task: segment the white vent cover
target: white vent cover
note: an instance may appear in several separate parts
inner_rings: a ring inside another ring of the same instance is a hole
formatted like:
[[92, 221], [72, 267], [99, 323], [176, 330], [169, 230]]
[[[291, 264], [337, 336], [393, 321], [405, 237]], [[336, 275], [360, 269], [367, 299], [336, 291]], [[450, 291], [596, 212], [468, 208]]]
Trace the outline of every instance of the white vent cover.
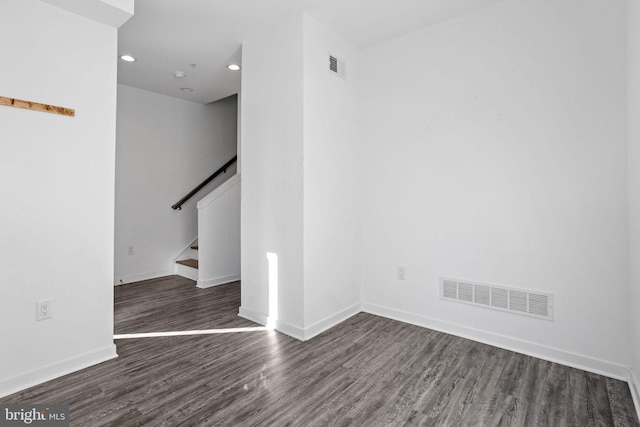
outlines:
[[551, 293], [510, 288], [448, 278], [440, 278], [440, 295], [441, 299], [479, 306], [496, 310], [504, 311], [548, 320], [552, 320], [553, 299]]
[[328, 59], [328, 71], [332, 74], [339, 77], [344, 80], [346, 77], [346, 66], [345, 61], [334, 55], [329, 52]]

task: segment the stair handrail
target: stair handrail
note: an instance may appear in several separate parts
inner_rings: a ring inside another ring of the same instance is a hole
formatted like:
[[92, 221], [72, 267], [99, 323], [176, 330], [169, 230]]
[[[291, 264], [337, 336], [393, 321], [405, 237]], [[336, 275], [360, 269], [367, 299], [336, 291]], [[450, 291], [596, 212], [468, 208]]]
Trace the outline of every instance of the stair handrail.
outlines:
[[236, 155], [222, 166], [215, 172], [192, 190], [175, 204], [170, 207], [175, 210], [182, 210], [182, 205], [192, 197], [214, 179], [219, 175], [226, 172], [227, 168], [237, 161], [237, 155]]

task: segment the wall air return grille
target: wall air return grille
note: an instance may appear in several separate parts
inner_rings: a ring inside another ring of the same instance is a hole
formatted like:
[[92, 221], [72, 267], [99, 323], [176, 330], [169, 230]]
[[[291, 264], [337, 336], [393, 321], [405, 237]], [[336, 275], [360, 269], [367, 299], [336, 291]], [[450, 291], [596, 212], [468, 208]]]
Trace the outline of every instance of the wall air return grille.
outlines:
[[489, 306], [490, 305], [491, 299], [491, 288], [487, 286], [479, 285], [474, 285], [475, 293], [475, 297], [474, 302], [478, 304]]
[[442, 294], [444, 298], [448, 298], [457, 299], [458, 285], [459, 284], [455, 281], [443, 280], [442, 289]]
[[458, 298], [459, 300], [469, 302], [473, 302], [473, 285], [468, 283], [460, 282], [458, 282]]
[[331, 55], [329, 55], [329, 70], [335, 73], [339, 72], [338, 71], [338, 59], [335, 57]]
[[344, 80], [346, 76], [346, 66], [345, 61], [336, 56], [330, 53], [328, 56], [328, 71], [332, 74], [339, 77]]
[[510, 288], [448, 278], [440, 278], [440, 295], [441, 299], [463, 303], [538, 318], [552, 320], [553, 299], [551, 294], [543, 292]]
[[497, 308], [508, 309], [508, 290], [500, 288], [491, 288], [491, 306]]

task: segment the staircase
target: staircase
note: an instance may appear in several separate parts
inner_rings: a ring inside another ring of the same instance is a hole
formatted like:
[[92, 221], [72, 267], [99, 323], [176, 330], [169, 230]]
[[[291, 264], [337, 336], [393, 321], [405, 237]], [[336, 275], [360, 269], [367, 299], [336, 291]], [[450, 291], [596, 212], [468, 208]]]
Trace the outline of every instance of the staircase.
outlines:
[[182, 252], [175, 264], [174, 270], [175, 274], [197, 281], [198, 281], [199, 277], [198, 269], [199, 267], [198, 256], [198, 245], [199, 244], [195, 243], [189, 247], [189, 248]]
[[[239, 265], [239, 222], [240, 216], [239, 209], [239, 185], [240, 177], [237, 173], [237, 154], [170, 208], [180, 211], [186, 202], [212, 182], [216, 185], [211, 190], [209, 194], [197, 202], [198, 216], [198, 229], [205, 228], [209, 230], [211, 224], [225, 230], [237, 224], [237, 235], [230, 236], [222, 232], [224, 238], [237, 239], [238, 244], [236, 257]], [[197, 238], [174, 259], [173, 273], [193, 280], [198, 282], [198, 287], [208, 287], [239, 279], [239, 266], [233, 275], [217, 276], [218, 271], [215, 259], [220, 257], [224, 262], [225, 258], [215, 250], [217, 240], [212, 240], [209, 232], [201, 236], [207, 250], [207, 256], [213, 256], [212, 260], [207, 259], [201, 271], [198, 254], [198, 242]], [[203, 223], [201, 211], [211, 205], [217, 205], [217, 198], [222, 198], [223, 202], [216, 213], [221, 213], [218, 219], [215, 215]], [[219, 176], [226, 173], [228, 168], [234, 173], [226, 179], [215, 184], [214, 180]], [[224, 197], [231, 187], [237, 191], [228, 193], [238, 196], [230, 201], [228, 195]], [[214, 275], [204, 280], [199, 275]], [[232, 211], [231, 218], [227, 218], [224, 214]], [[225, 242], [224, 249], [229, 245]], [[219, 232], [216, 236], [220, 236]]]
[[[210, 193], [197, 202], [198, 216], [197, 232], [198, 236], [174, 258], [173, 273], [196, 281], [199, 288], [207, 288], [240, 280], [240, 199], [241, 178], [239, 174], [235, 174]], [[201, 242], [203, 249], [202, 260], [199, 259], [199, 246]]]

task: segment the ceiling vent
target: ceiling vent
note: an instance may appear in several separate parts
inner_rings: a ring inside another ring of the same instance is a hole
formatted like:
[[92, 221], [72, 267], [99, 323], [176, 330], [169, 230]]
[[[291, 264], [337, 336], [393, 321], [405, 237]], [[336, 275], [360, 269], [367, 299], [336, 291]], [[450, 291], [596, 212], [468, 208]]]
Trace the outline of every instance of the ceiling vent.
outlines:
[[462, 280], [446, 278], [440, 278], [440, 298], [446, 300], [502, 311], [548, 320], [552, 320], [553, 297], [550, 293], [497, 286]]
[[332, 54], [328, 54], [328, 71], [332, 74], [339, 77], [345, 81], [346, 75], [346, 66], [345, 61]]

